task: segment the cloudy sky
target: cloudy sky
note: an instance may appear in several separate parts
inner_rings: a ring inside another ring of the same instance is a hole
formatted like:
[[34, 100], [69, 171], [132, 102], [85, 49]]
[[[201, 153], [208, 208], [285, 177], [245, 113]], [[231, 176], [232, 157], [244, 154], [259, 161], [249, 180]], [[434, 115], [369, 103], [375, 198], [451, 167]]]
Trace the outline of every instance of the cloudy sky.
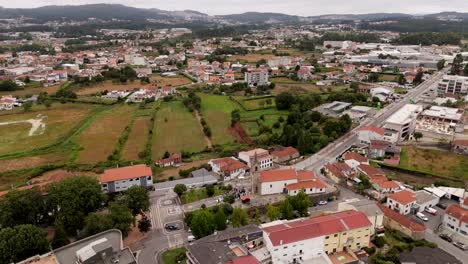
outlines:
[[0, 0], [0, 6], [7, 7], [27, 8], [48, 5], [71, 5], [101, 3], [116, 3], [145, 8], [157, 8], [167, 10], [178, 10], [191, 9], [207, 13], [212, 15], [221, 14], [228, 14], [239, 13], [249, 11], [272, 12], [278, 12], [297, 15], [307, 15], [330, 14], [334, 13], [338, 14], [349, 13], [394, 12], [399, 12], [415, 14], [433, 13], [444, 11], [451, 11], [468, 12], [468, 0]]

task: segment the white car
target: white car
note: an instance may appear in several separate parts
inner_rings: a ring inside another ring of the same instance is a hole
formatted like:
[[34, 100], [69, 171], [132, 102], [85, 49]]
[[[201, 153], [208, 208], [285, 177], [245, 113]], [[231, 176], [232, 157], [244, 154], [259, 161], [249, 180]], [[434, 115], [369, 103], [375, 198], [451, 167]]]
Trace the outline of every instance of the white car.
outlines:
[[317, 204], [321, 205], [325, 205], [329, 202], [325, 201], [319, 201], [319, 203]]
[[191, 235], [189, 235], [187, 239], [189, 243], [196, 241], [195, 240], [195, 236]]
[[428, 221], [429, 219], [423, 214], [419, 212], [415, 215], [418, 217], [418, 218], [424, 221]]
[[436, 215], [437, 214], [437, 210], [433, 208], [429, 207], [427, 208], [425, 208], [424, 211], [433, 215]]

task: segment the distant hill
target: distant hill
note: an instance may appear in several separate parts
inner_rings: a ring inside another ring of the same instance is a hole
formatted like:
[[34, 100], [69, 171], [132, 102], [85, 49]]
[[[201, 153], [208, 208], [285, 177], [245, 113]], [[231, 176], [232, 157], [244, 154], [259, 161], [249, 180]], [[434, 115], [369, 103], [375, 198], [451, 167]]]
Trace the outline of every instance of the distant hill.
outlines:
[[245, 13], [228, 15], [218, 16], [217, 17], [230, 21], [234, 22], [249, 23], [276, 23], [293, 22], [297, 22], [300, 20], [298, 16], [295, 16], [278, 13], [270, 13], [250, 12]]
[[327, 15], [313, 16], [309, 17], [310, 19], [319, 20], [373, 20], [394, 19], [410, 18], [414, 16], [412, 15], [400, 13], [371, 13], [369, 14], [333, 14]]

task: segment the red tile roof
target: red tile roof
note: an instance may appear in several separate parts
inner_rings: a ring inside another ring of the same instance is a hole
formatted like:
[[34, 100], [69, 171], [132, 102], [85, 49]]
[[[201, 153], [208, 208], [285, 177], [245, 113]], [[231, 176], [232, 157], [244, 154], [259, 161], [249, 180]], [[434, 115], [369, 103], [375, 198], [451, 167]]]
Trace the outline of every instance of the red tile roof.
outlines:
[[221, 171], [225, 172], [229, 172], [244, 168], [244, 169], [248, 169], [247, 165], [238, 160], [231, 157], [224, 157], [226, 158], [222, 158], [214, 160], [213, 163], [220, 167]]
[[366, 164], [362, 164], [358, 166], [358, 169], [363, 172], [363, 173], [369, 177], [382, 175], [385, 176], [385, 173], [381, 170], [379, 169]]
[[297, 172], [293, 169], [282, 169], [278, 170], [264, 171], [260, 172], [259, 181], [262, 182], [271, 182], [289, 180], [293, 180], [298, 178]]
[[366, 127], [362, 127], [357, 130], [360, 131], [371, 131], [381, 135], [384, 135], [384, 130], [381, 128], [373, 126], [364, 126]]
[[317, 178], [318, 179], [309, 180], [305, 181], [301, 181], [297, 183], [288, 184], [287, 187], [288, 190], [299, 190], [313, 188], [322, 188], [322, 189], [326, 188], [326, 184], [324, 182]]
[[410, 229], [410, 230], [414, 232], [418, 232], [425, 231], [426, 227], [425, 226], [418, 223], [405, 216], [400, 214], [381, 204], [377, 204], [379, 207], [383, 212], [385, 216], [397, 222], [403, 226]]
[[372, 224], [364, 213], [352, 210], [348, 210], [328, 215], [286, 222], [277, 225], [264, 227], [263, 230], [271, 241], [274, 246], [282, 245], [313, 238], [337, 233], [344, 231], [371, 226]]
[[271, 152], [272, 157], [273, 156], [280, 157], [291, 156], [296, 154], [299, 155], [299, 151], [298, 150], [294, 148], [289, 146], [290, 147], [286, 147], [281, 150]]
[[452, 142], [452, 146], [453, 145], [468, 146], [468, 140], [453, 140]]
[[355, 175], [355, 174], [349, 166], [345, 163], [331, 163], [333, 164], [329, 164], [325, 165], [325, 168], [331, 172], [331, 173], [337, 177], [347, 178], [356, 176]]
[[255, 257], [251, 256], [245, 256], [243, 257], [239, 257], [235, 259], [225, 262], [225, 264], [260, 264], [260, 263]]
[[105, 170], [104, 173], [99, 176], [101, 184], [102, 183], [116, 181], [129, 179], [143, 177], [148, 176], [152, 176], [152, 169], [144, 164], [139, 164], [141, 165], [137, 165], [119, 168]]
[[383, 150], [387, 149], [387, 146], [392, 143], [391, 142], [380, 140], [371, 140], [370, 144], [369, 149], [383, 149]]
[[368, 159], [361, 155], [355, 152], [348, 152], [343, 156], [344, 160], [355, 160], [359, 162], [360, 163], [364, 163], [368, 162]]
[[446, 210], [446, 214], [458, 219], [460, 221], [460, 225], [463, 223], [468, 223], [468, 210], [461, 207], [462, 206], [457, 205], [453, 204], [455, 205], [450, 205]]
[[391, 199], [403, 205], [405, 205], [416, 201], [416, 200], [414, 192], [407, 190], [403, 190], [389, 195], [387, 199]]

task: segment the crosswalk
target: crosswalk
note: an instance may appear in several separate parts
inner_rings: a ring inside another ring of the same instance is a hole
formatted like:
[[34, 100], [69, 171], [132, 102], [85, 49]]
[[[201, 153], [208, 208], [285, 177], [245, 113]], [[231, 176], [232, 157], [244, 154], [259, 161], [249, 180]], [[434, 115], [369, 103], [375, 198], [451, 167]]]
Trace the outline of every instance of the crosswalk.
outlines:
[[162, 225], [159, 219], [160, 219], [159, 214], [159, 209], [160, 211], [158, 204], [156, 203], [157, 204], [153, 204], [150, 206], [150, 210], [152, 229], [155, 229], [162, 228]]

